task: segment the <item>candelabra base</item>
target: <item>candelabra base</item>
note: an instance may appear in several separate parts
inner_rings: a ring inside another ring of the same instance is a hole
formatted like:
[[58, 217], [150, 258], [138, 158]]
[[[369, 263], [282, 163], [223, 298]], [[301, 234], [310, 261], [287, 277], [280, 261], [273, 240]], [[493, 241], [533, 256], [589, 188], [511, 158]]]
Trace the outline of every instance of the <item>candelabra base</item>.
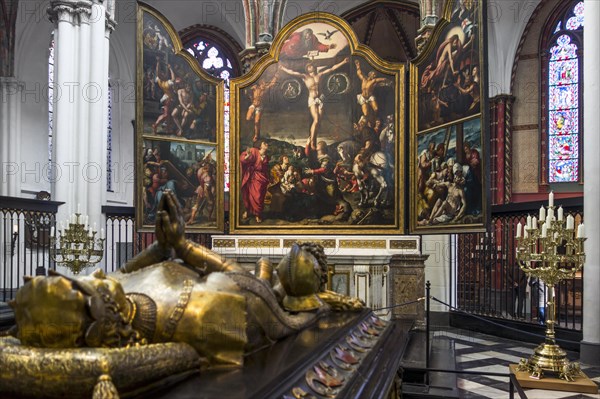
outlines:
[[528, 360], [522, 359], [518, 367], [518, 371], [525, 371], [529, 373], [530, 377], [539, 379], [543, 377], [545, 372], [558, 376], [558, 378], [568, 381], [573, 381], [582, 374], [579, 364], [568, 360], [565, 351], [555, 344], [542, 343], [534, 351], [534, 353]]

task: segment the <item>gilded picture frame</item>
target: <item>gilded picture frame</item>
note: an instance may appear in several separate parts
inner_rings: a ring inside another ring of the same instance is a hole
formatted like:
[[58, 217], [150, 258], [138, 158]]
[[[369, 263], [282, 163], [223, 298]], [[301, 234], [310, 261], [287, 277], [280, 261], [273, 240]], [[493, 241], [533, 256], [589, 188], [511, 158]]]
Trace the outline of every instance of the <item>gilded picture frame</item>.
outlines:
[[279, 32], [270, 49], [245, 76], [231, 81], [231, 171], [230, 232], [240, 234], [297, 234], [310, 233], [351, 234], [402, 234], [404, 227], [404, 174], [405, 78], [405, 66], [384, 61], [368, 48], [360, 44], [352, 29], [342, 18], [326, 13], [311, 13], [295, 18]]
[[410, 145], [409, 172], [410, 176], [409, 211], [409, 231], [415, 234], [430, 234], [485, 231], [489, 218], [489, 177], [489, 142], [487, 106], [487, 83], [484, 33], [485, 27], [485, 5], [483, 0], [446, 1], [443, 16], [434, 29], [425, 49], [409, 66], [411, 112], [410, 117]]
[[185, 221], [185, 232], [224, 232], [224, 222], [223, 97], [223, 82], [207, 74], [193, 57], [184, 49], [177, 33], [166, 18], [150, 6], [138, 2], [137, 16], [136, 115], [135, 131], [136, 147], [136, 175], [135, 186], [136, 228], [142, 232], [153, 232], [155, 228], [156, 211], [164, 190], [172, 190], [180, 203]]

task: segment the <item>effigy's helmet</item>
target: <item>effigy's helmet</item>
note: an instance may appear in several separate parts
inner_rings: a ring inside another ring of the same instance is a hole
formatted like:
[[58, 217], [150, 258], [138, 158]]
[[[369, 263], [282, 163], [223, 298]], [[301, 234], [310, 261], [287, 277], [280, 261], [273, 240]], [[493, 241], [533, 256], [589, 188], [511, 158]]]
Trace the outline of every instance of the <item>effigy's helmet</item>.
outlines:
[[283, 305], [285, 309], [293, 312], [306, 311], [317, 309], [324, 305], [322, 301], [317, 295], [321, 287], [321, 268], [316, 258], [309, 252], [303, 249], [297, 244], [294, 243], [289, 253], [280, 262], [277, 268], [279, 279], [285, 291], [286, 295], [283, 300]]

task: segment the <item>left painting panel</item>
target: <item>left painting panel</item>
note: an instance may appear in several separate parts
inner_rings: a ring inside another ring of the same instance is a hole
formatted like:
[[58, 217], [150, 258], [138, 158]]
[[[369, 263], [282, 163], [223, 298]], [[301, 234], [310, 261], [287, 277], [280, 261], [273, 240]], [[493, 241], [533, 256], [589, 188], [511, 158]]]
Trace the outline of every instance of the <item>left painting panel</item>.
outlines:
[[187, 232], [223, 232], [223, 177], [224, 173], [223, 150], [223, 86], [222, 82], [206, 74], [191, 55], [184, 49], [176, 32], [167, 20], [153, 8], [140, 4], [138, 8], [137, 49], [136, 156], [136, 214], [137, 226], [140, 231], [153, 231], [156, 218], [157, 207], [165, 190], [172, 190], [178, 199], [185, 218]]

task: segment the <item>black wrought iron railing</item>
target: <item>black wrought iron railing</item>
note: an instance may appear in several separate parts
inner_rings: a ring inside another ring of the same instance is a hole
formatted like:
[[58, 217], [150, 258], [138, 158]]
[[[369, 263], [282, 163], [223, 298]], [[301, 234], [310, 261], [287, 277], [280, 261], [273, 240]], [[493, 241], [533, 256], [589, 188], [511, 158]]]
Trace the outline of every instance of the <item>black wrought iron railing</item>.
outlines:
[[23, 283], [23, 276], [42, 275], [46, 274], [49, 268], [56, 268], [48, 253], [51, 227], [55, 225], [58, 207], [64, 203], [51, 201], [8, 197], [0, 196], [0, 302], [6, 302], [14, 298], [16, 291]]
[[[150, 245], [155, 239], [154, 233], [148, 232], [138, 232], [136, 228], [135, 217], [135, 207], [130, 207], [104, 206], [102, 210], [106, 217], [106, 227], [105, 258], [102, 264], [106, 272], [116, 271], [130, 259], [142, 250]], [[186, 237], [206, 247], [211, 248], [211, 234], [186, 234]]]
[[[516, 249], [515, 245], [516, 227], [519, 222], [525, 226], [527, 215], [536, 216], [543, 202], [536, 203], [516, 204], [493, 207], [491, 224], [487, 232], [483, 233], [457, 235], [457, 261], [458, 265], [456, 295], [458, 309], [470, 313], [498, 318], [522, 321], [532, 323], [540, 323], [544, 321], [544, 300], [547, 289], [541, 281], [530, 278], [520, 270], [515, 257]], [[583, 270], [573, 278], [560, 283], [556, 288], [556, 313], [557, 327], [580, 331], [582, 322]], [[560, 200], [566, 216], [570, 213], [575, 219], [576, 226], [581, 222], [583, 215], [583, 200], [579, 198]]]

